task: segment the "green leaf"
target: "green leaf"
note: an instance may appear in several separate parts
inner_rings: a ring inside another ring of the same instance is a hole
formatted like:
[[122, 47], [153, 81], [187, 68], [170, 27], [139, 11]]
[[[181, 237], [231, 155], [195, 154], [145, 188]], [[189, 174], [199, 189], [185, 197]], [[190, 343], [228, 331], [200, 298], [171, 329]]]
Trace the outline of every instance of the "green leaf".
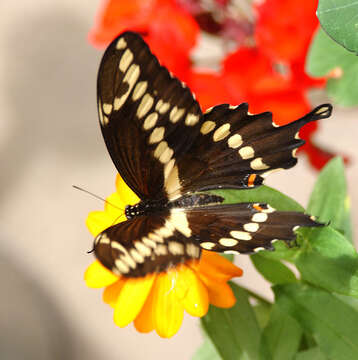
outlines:
[[207, 335], [213, 343], [223, 360], [241, 359], [246, 360], [257, 360], [260, 337], [260, 329], [253, 309], [248, 300], [248, 295], [246, 291], [235, 284], [231, 283], [232, 288], [237, 301], [234, 307], [227, 309], [223, 309], [211, 306], [207, 315], [200, 320]]
[[321, 26], [331, 38], [348, 50], [353, 52], [358, 53], [358, 20], [357, 16], [358, 12], [358, 2], [355, 0], [341, 0], [337, 1], [333, 0], [320, 0], [318, 6], [317, 13]]
[[275, 293], [277, 305], [285, 312], [294, 318], [306, 332], [312, 334], [322, 352], [330, 359], [339, 360], [347, 360], [358, 359], [358, 344], [357, 340], [358, 328], [358, 313], [351, 307], [347, 305], [331, 294], [323, 290], [307, 285], [297, 283], [295, 284], [277, 285], [273, 287]]
[[233, 254], [226, 254], [220, 253], [221, 257], [222, 256], [231, 262], [232, 262], [234, 258]]
[[349, 239], [352, 241], [352, 233], [350, 217], [350, 208], [347, 201], [347, 188], [344, 170], [344, 165], [341, 158], [334, 158], [328, 163], [320, 173], [312, 192], [307, 210], [308, 213], [319, 217], [320, 222], [330, 223], [332, 227], [341, 232]]
[[221, 196], [225, 198], [225, 203], [257, 202], [270, 204], [273, 207], [278, 210], [285, 211], [298, 211], [302, 212], [304, 211], [303, 207], [294, 200], [274, 189], [267, 186], [261, 186], [255, 189], [243, 190], [214, 190], [209, 192]]
[[[273, 244], [273, 245], [275, 249], [274, 251], [261, 251], [260, 250], [259, 255], [265, 258], [277, 261], [282, 260], [291, 261], [289, 262], [294, 262], [295, 258], [298, 256], [300, 249], [298, 246], [290, 246], [283, 241], [278, 241]], [[301, 230], [299, 228], [298, 232], [299, 234]]]
[[192, 360], [222, 360], [222, 358], [218, 353], [215, 347], [210, 340], [206, 337], [205, 338], [203, 344], [200, 346], [194, 354], [192, 358]]
[[358, 312], [358, 300], [357, 298], [345, 295], [338, 294], [334, 294], [338, 299], [350, 306], [356, 311]]
[[316, 347], [308, 350], [298, 352], [294, 360], [328, 360], [328, 359], [321, 351], [318, 347]]
[[297, 280], [294, 274], [289, 268], [279, 261], [270, 259], [264, 257], [259, 254], [255, 254], [250, 257], [255, 267], [263, 276], [266, 280], [274, 284], [278, 284], [295, 282]]
[[303, 229], [302, 231], [310, 241], [303, 245], [295, 263], [302, 276], [302, 279], [310, 283], [337, 293], [358, 297], [358, 255], [350, 242], [341, 234], [329, 226], [319, 229]]
[[261, 343], [264, 346], [260, 348], [262, 360], [267, 360], [267, 353], [266, 349], [269, 349], [273, 360], [291, 360], [297, 352], [299, 347], [302, 334], [302, 329], [295, 319], [285, 313], [275, 304], [272, 308], [270, 319], [262, 334]]
[[332, 78], [328, 79], [326, 87], [327, 93], [339, 104], [343, 106], [353, 106], [358, 104], [358, 56], [348, 52], [330, 38], [323, 30], [319, 30], [315, 36], [309, 51], [306, 64], [306, 69], [309, 74], [315, 76], [320, 77], [328, 75], [332, 70], [337, 69], [343, 73], [339, 78]]
[[261, 329], [265, 327], [269, 321], [272, 305], [262, 302], [258, 302], [257, 304], [253, 306], [254, 311], [258, 322]]

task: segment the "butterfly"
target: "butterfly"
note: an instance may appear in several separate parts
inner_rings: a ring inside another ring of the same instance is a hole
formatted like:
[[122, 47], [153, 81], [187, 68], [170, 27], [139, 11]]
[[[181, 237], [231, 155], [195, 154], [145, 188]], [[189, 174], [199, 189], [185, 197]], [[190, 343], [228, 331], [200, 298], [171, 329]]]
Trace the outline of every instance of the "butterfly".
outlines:
[[322, 225], [312, 217], [303, 213], [277, 211], [266, 203], [248, 203], [224, 204], [224, 197], [204, 192], [215, 189], [250, 189], [260, 186], [267, 175], [275, 170], [292, 168], [296, 163], [295, 151], [305, 142], [298, 137], [299, 129], [309, 122], [329, 117], [333, 107], [329, 104], [322, 104], [300, 119], [285, 126], [278, 126], [273, 122], [271, 112], [250, 115], [247, 103], [236, 106], [222, 104], [203, 112], [189, 89], [160, 64], [140, 35], [133, 32], [124, 32], [111, 43], [105, 52], [99, 68], [97, 85], [99, 121], [107, 148], [115, 166], [129, 187], [141, 200], [138, 204], [125, 207], [127, 221], [111, 226], [98, 235], [94, 241], [94, 252], [99, 261], [114, 273], [127, 277], [142, 277], [151, 273], [165, 271], [190, 259], [199, 259], [202, 249], [224, 253], [250, 254], [265, 249], [273, 249], [272, 243], [278, 239], [289, 241], [297, 238], [294, 231], [301, 226], [313, 227]]

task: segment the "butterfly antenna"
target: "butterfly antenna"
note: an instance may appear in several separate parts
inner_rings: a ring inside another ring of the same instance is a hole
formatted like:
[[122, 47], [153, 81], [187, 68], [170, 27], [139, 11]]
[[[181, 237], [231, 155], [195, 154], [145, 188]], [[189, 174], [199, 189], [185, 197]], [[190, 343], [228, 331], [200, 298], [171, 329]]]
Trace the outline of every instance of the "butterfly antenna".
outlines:
[[94, 252], [95, 248], [93, 246], [93, 248], [85, 253], [89, 254], [91, 253]]
[[101, 200], [111, 206], [121, 211], [124, 211], [124, 209], [120, 208], [113, 204], [109, 202], [105, 199], [87, 190], [75, 185], [72, 185], [72, 187], [76, 189], [84, 192], [100, 200]]

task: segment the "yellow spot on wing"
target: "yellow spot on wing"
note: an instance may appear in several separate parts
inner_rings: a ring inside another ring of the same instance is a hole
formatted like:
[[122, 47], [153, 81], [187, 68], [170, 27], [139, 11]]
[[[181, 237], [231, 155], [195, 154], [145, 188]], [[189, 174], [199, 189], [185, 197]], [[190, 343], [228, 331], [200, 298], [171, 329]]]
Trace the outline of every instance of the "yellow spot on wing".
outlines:
[[209, 133], [213, 130], [214, 130], [216, 125], [215, 122], [211, 121], [205, 121], [202, 125], [200, 131], [203, 135], [205, 135]]
[[146, 130], [149, 130], [155, 126], [158, 119], [158, 114], [156, 112], [152, 112], [154, 113], [149, 114], [146, 118], [143, 124], [143, 128]]
[[135, 101], [142, 97], [144, 94], [147, 88], [147, 82], [145, 81], [141, 81], [137, 83], [134, 89], [132, 97], [133, 101]]
[[213, 140], [216, 142], [222, 140], [227, 137], [230, 133], [230, 125], [231, 124], [227, 123], [222, 125], [214, 132], [213, 136]]
[[244, 160], [247, 159], [253, 158], [255, 153], [253, 148], [250, 146], [246, 146], [242, 148], [238, 151], [239, 154]]
[[164, 135], [165, 129], [164, 127], [156, 127], [152, 132], [149, 138], [149, 143], [152, 144], [159, 142], [163, 139]]
[[154, 101], [153, 97], [149, 94], [148, 93], [144, 95], [138, 107], [137, 111], [137, 115], [140, 119], [141, 118], [144, 116], [145, 116], [152, 106], [154, 102]]
[[262, 156], [251, 161], [250, 164], [251, 168], [255, 170], [264, 170], [269, 168], [269, 166], [262, 162]]
[[228, 146], [231, 148], [235, 149], [241, 146], [243, 142], [242, 139], [241, 135], [237, 134], [236, 134], [232, 136], [228, 139]]
[[121, 58], [119, 65], [119, 69], [124, 73], [126, 71], [128, 67], [131, 63], [133, 59], [133, 54], [130, 49], [126, 49], [124, 53]]
[[242, 231], [231, 231], [230, 234], [233, 237], [240, 240], [251, 240], [252, 238], [252, 237], [249, 233]]
[[220, 244], [227, 247], [231, 247], [236, 245], [238, 244], [238, 240], [230, 238], [221, 238], [219, 241]]
[[185, 120], [185, 124], [188, 126], [193, 126], [197, 124], [199, 120], [199, 115], [189, 113], [189, 115], [188, 113]]
[[120, 38], [117, 42], [116, 47], [116, 49], [121, 50], [119, 49], [123, 49], [127, 47], [127, 43], [124, 38]]

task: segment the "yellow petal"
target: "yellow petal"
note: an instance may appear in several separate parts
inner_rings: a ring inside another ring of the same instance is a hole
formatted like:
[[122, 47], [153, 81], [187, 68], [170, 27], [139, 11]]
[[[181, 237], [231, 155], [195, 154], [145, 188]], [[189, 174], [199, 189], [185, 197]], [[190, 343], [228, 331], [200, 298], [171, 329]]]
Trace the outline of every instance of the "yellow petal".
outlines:
[[[125, 203], [123, 199], [117, 192], [113, 192], [110, 196], [106, 198], [105, 209], [106, 215], [110, 218], [111, 218], [112, 223], [115, 222], [115, 223], [124, 221], [126, 220], [124, 213], [127, 203]], [[119, 221], [116, 220], [120, 217]]]
[[118, 281], [119, 277], [115, 275], [109, 270], [102, 265], [97, 259], [88, 267], [84, 275], [84, 278], [88, 287], [95, 288], [99, 288], [107, 286], [112, 284], [117, 281]]
[[177, 276], [173, 271], [166, 273], [162, 273], [158, 275], [153, 288], [153, 318], [154, 326], [158, 335], [164, 338], [169, 338], [176, 334], [182, 324], [184, 313], [184, 307], [177, 297], [175, 291]]
[[105, 288], [104, 292], [103, 293], [103, 301], [108, 304], [113, 308], [114, 308], [118, 298], [120, 292], [126, 280], [122, 278], [117, 281], [109, 286]]
[[137, 330], [138, 331], [142, 333], [147, 333], [153, 330], [154, 328], [153, 314], [154, 304], [154, 297], [153, 295], [154, 293], [152, 289], [141, 311], [134, 321], [134, 324]]
[[156, 274], [146, 276], [145, 278], [128, 278], [122, 288], [118, 297], [114, 312], [114, 321], [119, 327], [123, 327], [127, 325], [135, 319], [141, 310], [151, 290]]
[[205, 285], [207, 289], [209, 297], [209, 302], [213, 305], [222, 308], [228, 308], [232, 307], [236, 303], [236, 299], [230, 286], [225, 282], [218, 282], [212, 279], [201, 274], [200, 277]]
[[237, 277], [242, 275], [243, 271], [228, 260], [216, 253], [208, 251], [203, 251], [202, 253], [200, 262], [196, 269], [200, 273], [222, 282], [229, 280], [233, 277]]
[[118, 173], [116, 180], [116, 188], [119, 195], [122, 201], [127, 205], [132, 205], [136, 204], [141, 201], [140, 200], [138, 196], [132, 191], [124, 181], [120, 175]]
[[93, 236], [96, 236], [103, 231], [113, 224], [113, 219], [112, 219], [103, 211], [94, 211], [90, 212], [86, 220], [86, 225], [90, 232]]
[[200, 317], [204, 316], [208, 312], [209, 302], [208, 291], [203, 283], [194, 271], [187, 266], [183, 265], [180, 269], [178, 281], [178, 288], [187, 288], [187, 291], [185, 295], [181, 300], [182, 303], [185, 309], [190, 315]]

